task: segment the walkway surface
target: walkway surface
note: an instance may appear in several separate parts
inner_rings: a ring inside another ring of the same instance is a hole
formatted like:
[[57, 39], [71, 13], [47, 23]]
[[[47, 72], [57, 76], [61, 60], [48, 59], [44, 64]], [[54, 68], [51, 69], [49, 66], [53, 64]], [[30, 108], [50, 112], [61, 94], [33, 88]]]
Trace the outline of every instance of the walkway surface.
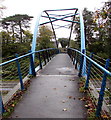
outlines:
[[19, 103], [15, 108], [15, 110], [12, 115], [11, 117], [14, 118], [85, 118], [86, 116], [86, 108], [83, 106], [85, 105], [84, 101], [81, 101], [80, 98], [82, 98], [82, 94], [78, 92], [78, 82], [77, 71], [75, 70], [69, 57], [67, 54], [58, 54], [40, 71], [37, 74], [36, 78], [33, 78], [30, 86], [26, 92], [23, 96], [22, 100]]

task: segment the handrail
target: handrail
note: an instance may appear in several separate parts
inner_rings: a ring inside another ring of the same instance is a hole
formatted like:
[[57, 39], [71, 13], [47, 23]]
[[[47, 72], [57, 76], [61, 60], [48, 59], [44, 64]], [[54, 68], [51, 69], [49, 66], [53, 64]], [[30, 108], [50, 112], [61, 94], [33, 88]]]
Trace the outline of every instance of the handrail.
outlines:
[[[109, 104], [110, 106], [110, 102], [107, 101], [107, 97], [109, 97], [111, 95], [109, 86], [108, 81], [110, 81], [111, 77], [111, 73], [108, 69], [110, 66], [110, 59], [106, 59], [106, 64], [105, 62], [104, 67], [97, 63], [94, 58], [93, 55], [93, 53], [90, 54], [90, 57], [88, 57], [88, 56], [84, 54], [84, 48], [82, 52], [76, 49], [70, 48], [69, 47], [67, 51], [70, 57], [73, 62], [74, 65], [75, 63], [75, 69], [77, 69], [78, 67], [79, 72], [78, 76], [80, 77], [84, 77], [85, 80], [84, 87], [85, 90], [89, 90], [90, 92], [88, 93], [90, 93], [92, 97], [93, 95], [93, 100], [96, 105], [95, 107], [96, 109], [95, 108], [95, 113], [96, 117], [99, 117], [101, 115], [101, 111], [105, 113], [103, 114], [110, 114], [109, 111], [110, 111], [108, 107]], [[84, 61], [85, 57], [86, 58], [86, 62], [87, 62], [85, 67], [86, 67], [87, 70], [86, 71], [85, 78], [84, 75], [82, 73], [83, 68], [84, 64], [83, 65]], [[110, 93], [106, 95], [106, 92]], [[89, 87], [90, 85], [90, 89]]]
[[80, 51], [76, 49], [71, 48], [67, 48], [73, 50], [79, 53], [85, 57], [94, 64], [98, 67], [109, 75], [111, 76], [111, 72], [106, 69], [93, 60], [86, 55], [84, 54]]
[[[18, 83], [13, 86], [14, 88], [19, 82], [20, 84], [21, 85], [16, 88], [16, 91], [13, 92], [12, 91], [10, 95], [13, 95], [18, 89], [24, 90], [25, 89], [24, 84], [28, 79], [27, 80], [28, 76], [27, 78], [28, 75], [36, 76], [36, 72], [41, 69], [42, 69], [42, 66], [47, 64], [47, 62], [49, 62], [54, 55], [59, 53], [59, 50], [56, 48], [47, 48], [49, 49], [44, 49], [36, 51], [33, 51], [33, 53], [30, 49], [29, 53], [26, 54], [21, 56], [18, 56], [18, 54], [15, 55], [15, 58], [8, 61], [4, 62], [0, 64], [0, 67], [3, 67], [3, 74], [2, 79], [5, 80], [16, 81], [14, 82]], [[0, 96], [0, 108], [2, 105], [2, 111], [1, 109], [0, 114], [4, 112], [5, 112], [4, 104], [1, 105], [1, 103], [3, 103], [1, 95]], [[34, 62], [33, 55], [34, 54], [37, 53], [38, 55], [34, 57], [36, 58]], [[9, 101], [10, 97], [11, 96], [9, 96], [8, 100], [5, 101]], [[4, 95], [8, 94], [8, 93], [10, 90], [9, 91]], [[14, 65], [13, 63], [14, 61]], [[1, 70], [0, 72], [2, 72]]]
[[26, 54], [18, 57], [5, 62], [1, 63], [0, 66], [0, 67], [11, 62], [15, 61], [28, 56], [32, 54], [37, 53], [48, 50], [55, 49], [57, 48], [47, 48], [49, 49], [44, 49], [32, 52]]

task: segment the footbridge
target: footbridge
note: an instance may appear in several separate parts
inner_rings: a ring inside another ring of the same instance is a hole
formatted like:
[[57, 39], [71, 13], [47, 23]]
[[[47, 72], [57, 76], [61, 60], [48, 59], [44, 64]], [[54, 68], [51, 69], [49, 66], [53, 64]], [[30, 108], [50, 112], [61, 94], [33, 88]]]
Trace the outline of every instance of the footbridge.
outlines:
[[[0, 64], [1, 71], [0, 69], [2, 79], [0, 85], [1, 92], [0, 101], [0, 108], [1, 117], [5, 118], [9, 117], [10, 118], [83, 118], [85, 119], [89, 117], [92, 118], [97, 118], [97, 119], [101, 118], [110, 119], [111, 115], [111, 75], [110, 60], [101, 58], [93, 53], [89, 53], [85, 48], [85, 44], [84, 25], [83, 19], [81, 11], [77, 8], [72, 8], [68, 9], [46, 10], [44, 11], [38, 16], [34, 31], [32, 43], [32, 47], [27, 54], [20, 56], [17, 54], [12, 58]], [[56, 44], [56, 48], [49, 48], [36, 51], [36, 43], [38, 35], [39, 26], [46, 24], [51, 24]], [[69, 37], [68, 47], [62, 51], [58, 48], [58, 43], [56, 33], [56, 28], [66, 28], [70, 28]], [[81, 46], [79, 50], [70, 48], [70, 42], [73, 31], [74, 24], [80, 24]], [[45, 22], [40, 22], [40, 18], [45, 18]], [[59, 25], [59, 20], [61, 22]], [[56, 25], [52, 23], [57, 23]], [[63, 26], [62, 21], [64, 24]]]

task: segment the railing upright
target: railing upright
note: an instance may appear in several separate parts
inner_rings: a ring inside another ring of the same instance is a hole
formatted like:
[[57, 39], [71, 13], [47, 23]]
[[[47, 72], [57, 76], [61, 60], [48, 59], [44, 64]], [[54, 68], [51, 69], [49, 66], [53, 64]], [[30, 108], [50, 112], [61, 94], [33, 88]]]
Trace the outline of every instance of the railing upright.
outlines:
[[[98, 104], [97, 105], [96, 116], [99, 117], [100, 115], [100, 114], [102, 107], [104, 95], [105, 90], [106, 86], [107, 74], [105, 71], [104, 73], [102, 81], [101, 88], [99, 95]], [[108, 58], [106, 61], [105, 69], [108, 69], [110, 64], [110, 60]]]
[[5, 110], [2, 99], [1, 94], [0, 97], [0, 112], [2, 115], [5, 111]]
[[45, 65], [46, 65], [46, 59], [44, 51], [42, 53]]
[[[91, 72], [92, 62], [90, 61], [88, 68], [87, 79], [86, 77], [85, 89], [88, 89], [89, 85], [90, 74]], [[91, 60], [93, 57], [93, 53], [91, 53], [90, 56]]]
[[78, 56], [79, 58], [78, 54], [78, 52], [75, 57], [76, 62], [75, 65], [75, 69], [77, 69], [78, 61]]
[[49, 54], [47, 49], [46, 52], [47, 60], [49, 63]]
[[[16, 61], [18, 72], [18, 74], [20, 82], [21, 90], [24, 90], [24, 84], [23, 83], [21, 71], [19, 61], [17, 59]], [[18, 54], [16, 54], [16, 58], [18, 58]]]
[[41, 59], [40, 52], [38, 52], [38, 56], [39, 60], [40, 69], [42, 69], [42, 63]]
[[73, 65], [75, 64], [76, 56], [76, 51], [74, 51], [74, 54]]

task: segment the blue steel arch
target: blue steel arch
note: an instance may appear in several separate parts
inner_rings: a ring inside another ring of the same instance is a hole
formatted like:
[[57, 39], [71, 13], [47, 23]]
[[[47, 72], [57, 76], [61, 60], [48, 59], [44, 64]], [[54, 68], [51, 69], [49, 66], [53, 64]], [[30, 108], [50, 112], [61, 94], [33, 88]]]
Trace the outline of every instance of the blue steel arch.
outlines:
[[[75, 23], [80, 24], [80, 28], [81, 40], [81, 53], [84, 48], [85, 51], [85, 38], [84, 27], [84, 23], [82, 14], [81, 10], [80, 10], [77, 8], [71, 8], [69, 9], [61, 9], [49, 10], [45, 10], [41, 12], [37, 18], [37, 21], [36, 22], [33, 36], [32, 45], [31, 51], [34, 52], [36, 48], [37, 35], [39, 30], [39, 26], [42, 25], [44, 25], [50, 23], [52, 27], [53, 32], [56, 43], [57, 49], [58, 47], [58, 43], [56, 39], [56, 36], [54, 27], [53, 22], [60, 21], [70, 22], [71, 23], [69, 39], [68, 47], [70, 46], [70, 42], [73, 29], [73, 24]], [[49, 14], [52, 12], [57, 12], [59, 11], [63, 11], [61, 12], [66, 11], [73, 11], [73, 14], [70, 13], [61, 15], [53, 14]], [[49, 20], [49, 21], [42, 23], [40, 23], [40, 19], [41, 17], [48, 18]], [[84, 58], [83, 76], [86, 72], [86, 67], [85, 69], [86, 64], [86, 60]], [[78, 23], [78, 21], [75, 21], [75, 19], [77, 15], [78, 15], [80, 19]], [[70, 17], [72, 17], [72, 19], [71, 20], [67, 20], [65, 19]], [[47, 15], [42, 15], [44, 13]], [[59, 26], [62, 27], [64, 26]], [[34, 55], [33, 56], [34, 58]]]

